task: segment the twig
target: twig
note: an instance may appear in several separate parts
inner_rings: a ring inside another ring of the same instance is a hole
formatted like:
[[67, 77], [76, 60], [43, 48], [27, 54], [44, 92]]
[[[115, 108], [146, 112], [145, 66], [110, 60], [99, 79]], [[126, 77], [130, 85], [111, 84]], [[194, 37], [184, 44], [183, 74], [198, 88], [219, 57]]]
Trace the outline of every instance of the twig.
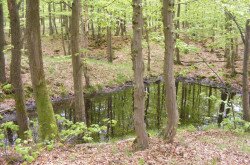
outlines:
[[246, 41], [245, 43], [245, 39], [242, 29], [242, 27], [241, 27], [236, 19], [236, 17], [230, 12], [226, 9], [225, 8], [225, 13], [231, 18], [236, 25], [240, 33], [242, 41], [243, 41], [243, 42], [245, 46]]
[[209, 65], [205, 59], [198, 54], [197, 53], [198, 57], [200, 57], [203, 61], [206, 65], [207, 65], [210, 70], [212, 70], [212, 71], [217, 77], [221, 82], [223, 85], [224, 83], [220, 77]]

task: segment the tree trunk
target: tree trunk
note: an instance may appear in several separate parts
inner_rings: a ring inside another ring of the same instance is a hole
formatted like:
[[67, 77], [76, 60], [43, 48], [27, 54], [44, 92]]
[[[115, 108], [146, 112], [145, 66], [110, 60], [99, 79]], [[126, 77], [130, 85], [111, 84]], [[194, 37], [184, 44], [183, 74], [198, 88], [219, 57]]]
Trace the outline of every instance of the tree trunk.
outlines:
[[174, 35], [173, 31], [174, 5], [174, 0], [163, 0], [163, 13], [162, 11], [163, 17], [164, 32], [165, 42], [165, 46], [164, 67], [164, 73], [165, 93], [165, 97], [166, 101], [165, 102], [168, 115], [168, 121], [166, 131], [165, 129], [164, 139], [168, 141], [169, 142], [173, 142], [174, 137], [176, 133], [178, 125], [178, 118], [179, 118], [176, 99], [175, 81], [173, 67], [174, 67], [173, 63], [174, 53]]
[[144, 84], [143, 79], [144, 67], [142, 49], [142, 30], [143, 26], [142, 9], [142, 1], [140, 0], [133, 0], [133, 5], [132, 3], [133, 9], [133, 28], [132, 51], [133, 66], [134, 72], [134, 84], [135, 82], [134, 89], [134, 122], [135, 130], [137, 138], [134, 142], [134, 146], [136, 150], [142, 150], [147, 149], [149, 145], [147, 132], [146, 131], [146, 127], [144, 122], [145, 110], [145, 101]]
[[52, 16], [51, 11], [52, 13], [51, 7], [51, 3], [53, 2], [48, 2], [48, 6], [49, 18], [49, 33], [50, 35], [54, 34], [54, 31], [52, 21]]
[[[230, 50], [230, 37], [226, 37], [225, 49], [224, 54], [225, 52], [224, 57], [225, 58], [227, 62], [226, 63], [226, 68], [231, 68], [231, 61], [230, 57], [231, 59]], [[225, 26], [226, 34], [232, 33], [231, 32], [232, 29], [231, 28], [232, 25], [230, 21], [230, 17], [226, 13], [225, 11], [226, 22]]]
[[21, 75], [21, 56], [22, 42], [20, 22], [18, 4], [17, 6], [16, 0], [8, 0], [8, 8], [10, 17], [11, 35], [11, 43], [13, 47], [12, 46], [11, 53], [12, 54], [11, 61], [11, 72], [10, 76], [11, 78], [11, 82], [14, 88], [15, 96], [15, 104], [16, 108], [17, 122], [19, 126], [18, 134], [21, 139], [25, 139], [26, 138], [25, 133], [28, 129], [28, 119], [27, 114], [25, 108], [25, 101], [23, 91], [23, 87]]
[[112, 39], [111, 26], [107, 26], [107, 50], [108, 60], [111, 64], [113, 62], [113, 58], [112, 43]]
[[39, 0], [27, 0], [26, 23], [27, 35], [27, 39], [29, 59], [29, 63], [30, 67], [32, 84], [34, 93], [37, 110], [40, 133], [40, 138], [43, 140], [56, 138], [58, 134], [58, 130], [52, 106], [46, 85], [45, 75], [44, 73], [42, 56], [41, 41], [40, 26], [39, 17], [40, 19], [39, 12]]
[[[180, 29], [180, 17], [181, 7], [180, 0], [178, 0], [177, 11], [177, 15], [176, 26], [176, 30], [181, 30]], [[180, 58], [180, 51], [178, 47], [175, 48], [176, 58], [176, 64], [180, 65], [182, 64]], [[176, 34], [176, 40], [179, 40], [180, 38], [179, 32], [177, 31]]]
[[[54, 13], [53, 15], [53, 21], [54, 27], [56, 34], [58, 34], [56, 22], [56, 17]], [[53, 1], [53, 12], [55, 13], [56, 12], [55, 3]]]
[[249, 57], [250, 49], [250, 20], [247, 20], [246, 27], [245, 45], [244, 55], [243, 66], [243, 99], [243, 119], [247, 121], [250, 121], [250, 115], [249, 98], [249, 92], [248, 70]]
[[5, 65], [5, 59], [3, 50], [4, 50], [5, 39], [4, 34], [4, 19], [3, 6], [1, 2], [0, 5], [0, 83], [5, 83], [6, 81]]
[[73, 0], [72, 7], [71, 29], [71, 39], [72, 55], [73, 75], [74, 83], [75, 103], [75, 120], [78, 121], [82, 121], [86, 123], [85, 110], [84, 104], [83, 85], [82, 75], [83, 63], [81, 62], [81, 58], [79, 45], [80, 39], [79, 40], [80, 33], [79, 35], [80, 12], [80, 8], [79, 10], [80, 4], [80, 0]]

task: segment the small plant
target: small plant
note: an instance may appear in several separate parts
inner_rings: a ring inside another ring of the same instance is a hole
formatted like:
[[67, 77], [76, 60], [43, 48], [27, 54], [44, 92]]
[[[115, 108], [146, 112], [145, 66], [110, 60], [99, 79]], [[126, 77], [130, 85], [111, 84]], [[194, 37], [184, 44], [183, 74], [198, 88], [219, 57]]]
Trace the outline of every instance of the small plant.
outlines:
[[106, 131], [108, 127], [104, 126], [100, 126], [96, 124], [92, 124], [89, 128], [85, 123], [81, 122], [78, 122], [74, 123], [59, 115], [56, 115], [57, 120], [61, 123], [64, 128], [60, 133], [60, 138], [64, 141], [70, 141], [74, 139], [80, 139], [84, 141], [85, 142], [92, 142], [93, 140], [93, 135], [102, 131]]
[[5, 94], [12, 94], [13, 92], [13, 86], [11, 84], [7, 84], [3, 86], [2, 89]]
[[231, 113], [228, 114], [227, 118], [224, 119], [221, 124], [222, 124], [223, 128], [227, 130], [233, 131], [237, 133], [241, 133], [250, 132], [250, 122], [248, 122], [242, 119], [242, 115], [243, 116], [241, 111], [235, 111], [231, 106]]

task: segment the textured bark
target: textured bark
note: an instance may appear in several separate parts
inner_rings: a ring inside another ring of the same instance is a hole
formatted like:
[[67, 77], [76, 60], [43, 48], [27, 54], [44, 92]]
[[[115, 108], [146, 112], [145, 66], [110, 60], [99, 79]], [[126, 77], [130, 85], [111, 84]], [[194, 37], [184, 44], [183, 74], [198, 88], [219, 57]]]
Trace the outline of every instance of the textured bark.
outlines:
[[75, 121], [82, 121], [86, 123], [85, 110], [84, 104], [83, 85], [83, 81], [82, 77], [83, 73], [83, 63], [81, 62], [81, 58], [79, 45], [80, 41], [79, 36], [80, 36], [79, 32], [80, 14], [80, 8], [79, 10], [80, 4], [80, 0], [74, 0], [72, 4], [72, 9], [71, 28], [71, 37], [72, 55], [73, 75], [74, 83], [75, 103]]
[[148, 140], [148, 136], [146, 132], [146, 127], [144, 122], [145, 110], [145, 99], [144, 86], [143, 79], [144, 67], [142, 49], [142, 30], [143, 26], [142, 9], [142, 1], [140, 0], [133, 0], [133, 29], [132, 50], [132, 54], [134, 74], [134, 84], [135, 82], [134, 89], [134, 123], [136, 135], [137, 137], [134, 143], [134, 146], [136, 150], [142, 150], [148, 148], [149, 144]]
[[4, 18], [3, 7], [1, 3], [0, 4], [0, 83], [5, 83], [6, 81], [5, 65], [5, 61], [4, 52], [3, 54], [5, 40], [4, 37]]
[[243, 101], [243, 116], [244, 120], [249, 121], [250, 121], [250, 115], [249, 98], [249, 88], [248, 84], [249, 82], [248, 77], [249, 79], [248, 72], [249, 55], [250, 51], [250, 20], [247, 20], [246, 27], [246, 33], [245, 42], [246, 40], [244, 53], [243, 68]]
[[29, 62], [31, 74], [32, 85], [34, 93], [37, 110], [40, 133], [40, 137], [42, 140], [55, 138], [58, 134], [57, 126], [52, 106], [46, 85], [45, 76], [43, 66], [42, 54], [41, 43], [39, 15], [39, 0], [27, 0], [26, 22], [27, 36], [28, 51], [29, 57]]
[[18, 134], [21, 139], [25, 139], [25, 133], [28, 129], [28, 119], [25, 107], [25, 101], [23, 91], [23, 87], [21, 75], [21, 51], [22, 47], [20, 21], [18, 7], [16, 1], [17, 0], [8, 0], [8, 6], [10, 18], [11, 34], [11, 43], [13, 47], [12, 46], [11, 53], [12, 54], [11, 61], [11, 72], [10, 76], [11, 78], [11, 82], [14, 88], [15, 98], [15, 102], [17, 118], [17, 122], [19, 126], [19, 129]]
[[174, 4], [174, 0], [163, 0], [163, 20], [165, 43], [164, 67], [164, 75], [165, 91], [165, 95], [166, 101], [165, 101], [168, 117], [167, 127], [165, 131], [164, 138], [167, 142], [173, 142], [177, 129], [178, 125], [178, 120], [179, 118], [177, 106], [176, 97], [175, 83], [173, 67], [174, 67], [173, 61], [174, 59], [174, 35], [173, 30]]

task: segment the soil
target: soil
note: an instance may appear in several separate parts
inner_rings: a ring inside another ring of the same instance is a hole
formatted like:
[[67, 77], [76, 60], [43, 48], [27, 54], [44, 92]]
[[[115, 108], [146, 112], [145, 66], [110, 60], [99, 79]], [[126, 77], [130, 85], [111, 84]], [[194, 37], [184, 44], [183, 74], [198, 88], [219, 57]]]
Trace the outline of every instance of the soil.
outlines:
[[[113, 64], [109, 63], [106, 57], [106, 44], [104, 40], [100, 46], [93, 45], [95, 44], [90, 41], [88, 54], [86, 58], [86, 62], [90, 79], [91, 89], [86, 90], [85, 93], [103, 90], [104, 88], [111, 89], [133, 79], [133, 74], [130, 50], [130, 39], [127, 37], [114, 37], [113, 42], [114, 54], [115, 58]], [[217, 50], [212, 52], [205, 48], [203, 45], [190, 42], [190, 44], [200, 49], [200, 53], [193, 53], [181, 54], [182, 65], [175, 65], [175, 76], [190, 77], [201, 79], [208, 78], [213, 81], [219, 83], [228, 84], [234, 88], [241, 89], [241, 74], [237, 74], [235, 77], [231, 77], [231, 70], [225, 68], [226, 61], [223, 58], [223, 50]], [[43, 56], [45, 73], [49, 91], [52, 98], [56, 98], [73, 94], [73, 82], [72, 75], [71, 56], [64, 56], [60, 37], [43, 36], [42, 41]], [[145, 77], [152, 77], [162, 75], [164, 55], [164, 48], [158, 43], [152, 42], [150, 43], [151, 51], [151, 72], [145, 70]], [[23, 54], [22, 63], [22, 77], [24, 85], [26, 100], [28, 102], [33, 100], [32, 89], [27, 56]], [[8, 95], [1, 98], [0, 111], [9, 108], [14, 107], [14, 101], [12, 95]], [[243, 50], [240, 48], [240, 55], [236, 64], [236, 69], [237, 73], [242, 72], [242, 60]], [[9, 75], [10, 55], [6, 54], [7, 65], [7, 72]], [[145, 55], [145, 68], [147, 68], [147, 51], [145, 47], [143, 51]], [[213, 73], [215, 72], [219, 75], [220, 79]], [[207, 63], [207, 64], [203, 62], [203, 58]], [[210, 68], [206, 65], [210, 65]]]

